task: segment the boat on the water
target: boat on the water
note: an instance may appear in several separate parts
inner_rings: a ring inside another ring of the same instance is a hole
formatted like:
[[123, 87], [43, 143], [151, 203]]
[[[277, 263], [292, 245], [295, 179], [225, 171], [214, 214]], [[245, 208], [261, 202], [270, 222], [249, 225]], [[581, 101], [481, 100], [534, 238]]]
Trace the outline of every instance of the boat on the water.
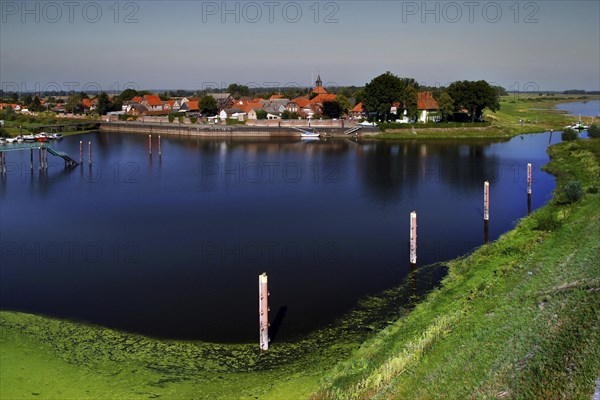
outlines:
[[9, 143], [13, 143], [17, 141], [17, 139], [15, 138], [6, 138], [6, 142]]
[[36, 139], [34, 135], [30, 134], [31, 135], [25, 135], [22, 137], [24, 142], [35, 142], [35, 138]]
[[43, 132], [40, 133], [35, 135], [35, 141], [38, 142], [45, 142], [49, 141], [49, 137], [47, 133]]
[[296, 127], [291, 127], [294, 129], [300, 132], [301, 138], [319, 138], [320, 134], [317, 130], [313, 128], [308, 128], [312, 130], [307, 130], [302, 128]]
[[565, 129], [572, 129], [581, 131], [589, 128], [588, 126], [583, 124], [581, 120], [581, 116], [580, 114], [579, 118], [578, 122], [577, 122], [572, 125], [566, 126]]
[[50, 135], [50, 138], [55, 140], [59, 140], [63, 139], [63, 135], [59, 133], [55, 133]]

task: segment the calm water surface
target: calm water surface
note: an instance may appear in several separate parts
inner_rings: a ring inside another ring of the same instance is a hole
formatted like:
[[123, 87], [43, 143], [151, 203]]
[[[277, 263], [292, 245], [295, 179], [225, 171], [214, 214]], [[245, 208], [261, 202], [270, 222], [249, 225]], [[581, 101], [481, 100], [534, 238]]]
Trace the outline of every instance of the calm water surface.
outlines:
[[[1, 237], [0, 308], [86, 321], [158, 337], [218, 341], [253, 341], [258, 338], [257, 276], [264, 271], [269, 273], [272, 315], [285, 306], [287, 310], [277, 337], [292, 338], [330, 323], [354, 306], [361, 297], [401, 284], [410, 269], [408, 249], [410, 211], [417, 210], [419, 235], [418, 264], [423, 265], [462, 255], [483, 243], [483, 181], [491, 181], [491, 204], [490, 241], [514, 226], [527, 213], [526, 164], [534, 163], [533, 210], [550, 199], [555, 180], [539, 168], [547, 163], [546, 147], [561, 140], [557, 134], [525, 135], [498, 144], [480, 140], [471, 141], [389, 142], [338, 140], [307, 142], [292, 140], [162, 138], [163, 156], [159, 159], [154, 136], [154, 155], [149, 157], [146, 135], [96, 133], [70, 137], [50, 145], [79, 159], [79, 140], [85, 142], [84, 166], [65, 171], [62, 161], [51, 156], [47, 174], [37, 171], [29, 171], [29, 151], [7, 153], [8, 173], [0, 181], [0, 233]], [[93, 144], [93, 165], [87, 165], [87, 141]]]
[[559, 104], [555, 107], [560, 110], [564, 110], [569, 112], [569, 115], [576, 116], [585, 116], [600, 117], [600, 100], [593, 100], [595, 101], [581, 102], [576, 102]]

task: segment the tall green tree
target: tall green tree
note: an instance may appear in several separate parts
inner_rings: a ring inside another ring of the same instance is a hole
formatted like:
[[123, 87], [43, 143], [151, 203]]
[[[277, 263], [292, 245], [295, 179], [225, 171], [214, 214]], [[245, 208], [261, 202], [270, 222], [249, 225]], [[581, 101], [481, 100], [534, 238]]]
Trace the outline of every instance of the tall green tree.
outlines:
[[65, 110], [70, 113], [74, 113], [80, 110], [81, 97], [77, 94], [73, 94], [69, 96], [65, 105]]
[[237, 99], [250, 95], [250, 90], [248, 86], [243, 85], [235, 83], [233, 83], [228, 86], [227, 91], [227, 92], [231, 93], [234, 98]]
[[411, 118], [415, 118], [417, 114], [417, 94], [419, 86], [417, 82], [411, 78], [400, 78], [389, 71], [375, 78], [365, 86], [362, 100], [367, 111], [377, 113], [378, 117], [388, 121], [390, 114], [390, 110], [393, 103], [399, 102], [404, 110], [405, 108]]
[[450, 84], [447, 91], [450, 96], [454, 101], [454, 105], [458, 109], [464, 108], [468, 111], [471, 122], [482, 119], [484, 109], [488, 109], [492, 111], [496, 111], [500, 109], [499, 94], [497, 88], [490, 86], [485, 80], [473, 81], [465, 81], [454, 82]]
[[109, 111], [111, 110], [112, 104], [106, 92], [101, 92], [98, 98], [97, 106], [96, 109], [99, 115], [104, 115]]
[[338, 94], [337, 99], [336, 99], [340, 106], [341, 110], [341, 115], [345, 115], [349, 112], [350, 106], [350, 101], [345, 95], [341, 94], [339, 96]]
[[448, 91], [443, 91], [440, 95], [438, 101], [439, 111], [443, 120], [447, 121], [451, 118], [455, 110], [454, 101], [451, 96], [446, 92]]
[[215, 115], [217, 111], [217, 103], [215, 99], [211, 96], [210, 95], [206, 95], [199, 100], [199, 108], [202, 114], [205, 115]]
[[330, 118], [339, 118], [342, 112], [342, 109], [339, 102], [335, 100], [333, 101], [327, 101], [323, 102], [322, 107], [322, 114]]
[[38, 96], [35, 96], [32, 101], [29, 105], [28, 107], [30, 111], [37, 112], [43, 111], [44, 109]]

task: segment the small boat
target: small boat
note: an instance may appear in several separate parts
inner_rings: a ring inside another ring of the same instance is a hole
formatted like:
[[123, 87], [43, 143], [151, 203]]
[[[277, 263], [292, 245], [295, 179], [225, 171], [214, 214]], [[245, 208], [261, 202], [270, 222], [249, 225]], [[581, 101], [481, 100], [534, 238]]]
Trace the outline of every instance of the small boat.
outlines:
[[16, 138], [6, 138], [6, 142], [8, 143], [12, 143], [16, 142]]
[[22, 143], [24, 141], [23, 136], [20, 135], [16, 137], [16, 141], [19, 143]]
[[294, 129], [300, 132], [301, 137], [304, 138], [319, 138], [320, 134], [317, 130], [313, 128], [312, 131], [296, 127], [291, 127]]
[[49, 141], [49, 138], [47, 133], [43, 132], [40, 133], [35, 135], [35, 141], [38, 142], [45, 142]]
[[34, 142], [36, 138], [34, 137], [36, 136], [29, 134], [31, 135], [25, 135], [22, 137], [24, 142]]
[[59, 133], [53, 133], [55, 134], [51, 134], [50, 137], [52, 139], [59, 140], [63, 139], [63, 135]]
[[589, 127], [583, 124], [581, 120], [581, 114], [579, 117], [579, 121], [572, 125], [566, 126], [565, 128], [577, 130], [581, 131], [582, 130], [588, 129]]
[[7, 143], [6, 139], [4, 138], [0, 138], [0, 144], [3, 145]]

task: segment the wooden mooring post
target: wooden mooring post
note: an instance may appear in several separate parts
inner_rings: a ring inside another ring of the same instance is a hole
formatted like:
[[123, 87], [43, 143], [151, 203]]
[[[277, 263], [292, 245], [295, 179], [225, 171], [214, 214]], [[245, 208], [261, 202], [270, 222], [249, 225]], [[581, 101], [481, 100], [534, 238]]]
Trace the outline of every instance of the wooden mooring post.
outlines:
[[489, 221], [490, 217], [489, 216], [490, 200], [489, 195], [490, 197], [490, 193], [489, 182], [485, 180], [484, 185], [484, 221]]
[[41, 170], [42, 170], [43, 166], [42, 161], [42, 148], [39, 148], [38, 151], [38, 169]]
[[532, 194], [532, 165], [533, 164], [529, 163], [527, 165], [527, 194], [530, 195]]
[[90, 140], [88, 143], [88, 164], [91, 165], [92, 165], [92, 145]]
[[158, 139], [158, 152], [160, 158], [162, 155], [161, 141], [161, 137], [159, 134]]
[[412, 211], [410, 215], [410, 262], [412, 266], [415, 266], [417, 262], [417, 215], [416, 211]]
[[264, 274], [259, 275], [259, 323], [260, 345], [260, 349], [267, 352], [269, 344], [269, 336], [268, 332], [269, 328], [268, 311], [269, 313], [268, 300], [269, 295], [268, 286], [268, 278], [266, 273], [262, 273]]
[[34, 167], [34, 163], [33, 148], [31, 148], [30, 151], [30, 170], [33, 171]]
[[83, 143], [84, 142], [80, 141], [80, 153], [79, 151], [80, 155], [80, 165], [84, 164], [83, 163]]
[[151, 157], [152, 153], [152, 144], [151, 140], [152, 136], [150, 134], [148, 137], [148, 148], [149, 154]]

